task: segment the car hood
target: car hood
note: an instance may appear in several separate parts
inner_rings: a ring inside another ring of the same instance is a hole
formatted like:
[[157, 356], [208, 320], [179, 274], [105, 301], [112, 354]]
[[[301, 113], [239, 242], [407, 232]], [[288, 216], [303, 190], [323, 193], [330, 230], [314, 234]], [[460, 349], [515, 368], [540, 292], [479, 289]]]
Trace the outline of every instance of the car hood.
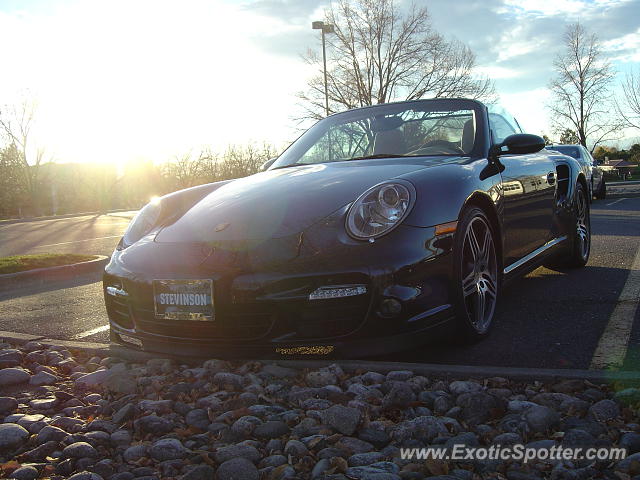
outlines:
[[410, 159], [377, 160], [310, 165], [271, 170], [233, 181], [210, 193], [172, 224], [162, 228], [155, 240], [160, 243], [249, 241], [279, 238], [300, 232], [354, 200], [368, 188], [380, 182], [440, 164], [455, 161], [450, 157]]

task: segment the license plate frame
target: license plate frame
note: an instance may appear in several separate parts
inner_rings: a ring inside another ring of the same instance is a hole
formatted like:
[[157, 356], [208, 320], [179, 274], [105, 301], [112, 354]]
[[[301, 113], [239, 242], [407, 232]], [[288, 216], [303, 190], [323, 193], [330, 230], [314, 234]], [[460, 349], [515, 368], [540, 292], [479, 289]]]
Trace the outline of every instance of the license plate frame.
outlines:
[[201, 321], [210, 322], [215, 320], [215, 309], [213, 281], [209, 279], [154, 279], [152, 283], [153, 287], [153, 297], [155, 318], [164, 320], [187, 321]]

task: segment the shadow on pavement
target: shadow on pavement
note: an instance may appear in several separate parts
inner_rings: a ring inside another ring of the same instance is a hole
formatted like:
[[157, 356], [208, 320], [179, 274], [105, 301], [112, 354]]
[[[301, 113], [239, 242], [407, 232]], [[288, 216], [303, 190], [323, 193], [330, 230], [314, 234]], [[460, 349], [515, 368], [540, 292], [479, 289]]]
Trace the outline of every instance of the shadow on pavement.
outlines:
[[76, 287], [102, 281], [102, 270], [97, 272], [80, 275], [71, 279], [61, 281], [59, 280], [48, 283], [44, 280], [34, 283], [30, 283], [14, 289], [0, 293], [0, 301], [8, 300], [52, 291]]
[[438, 334], [428, 344], [414, 350], [368, 359], [391, 361], [520, 367], [563, 368], [588, 368], [599, 339], [606, 326], [629, 273], [627, 269], [588, 266], [582, 269], [561, 271], [541, 267], [523, 278], [515, 281], [503, 289], [502, 295], [491, 334], [479, 343], [468, 345], [455, 344], [455, 335], [449, 331]]

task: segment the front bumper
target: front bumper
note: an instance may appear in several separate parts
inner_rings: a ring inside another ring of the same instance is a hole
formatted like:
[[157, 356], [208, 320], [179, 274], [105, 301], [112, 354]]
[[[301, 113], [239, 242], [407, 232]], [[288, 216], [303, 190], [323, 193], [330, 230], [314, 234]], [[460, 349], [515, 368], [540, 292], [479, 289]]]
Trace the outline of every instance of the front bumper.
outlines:
[[[250, 356], [277, 357], [308, 354], [332, 354], [344, 358], [362, 357], [411, 348], [424, 342], [435, 331], [453, 317], [451, 286], [453, 235], [435, 236], [433, 228], [401, 227], [372, 244], [358, 242], [339, 236], [332, 240], [324, 240], [318, 235], [272, 240], [264, 244], [232, 248], [214, 247], [215, 254], [201, 245], [161, 244], [149, 240], [114, 254], [104, 274], [105, 301], [110, 322], [112, 342], [150, 352], [198, 357], [215, 356]], [[212, 278], [214, 283], [215, 319], [211, 322], [156, 319], [154, 314], [152, 280], [168, 278]], [[345, 298], [309, 300], [309, 294], [317, 288], [332, 285], [365, 285], [367, 293]], [[400, 309], [392, 315], [382, 303], [391, 299], [399, 303]]]

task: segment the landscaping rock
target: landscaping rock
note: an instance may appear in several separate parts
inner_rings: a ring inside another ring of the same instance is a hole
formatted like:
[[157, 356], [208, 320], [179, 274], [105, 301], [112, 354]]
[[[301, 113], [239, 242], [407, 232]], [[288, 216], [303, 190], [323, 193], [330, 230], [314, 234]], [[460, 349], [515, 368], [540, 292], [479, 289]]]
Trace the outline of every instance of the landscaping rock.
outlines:
[[332, 427], [339, 432], [345, 435], [350, 435], [355, 432], [361, 418], [361, 411], [355, 408], [345, 407], [341, 405], [335, 405], [322, 412], [323, 422]]
[[159, 440], [153, 444], [149, 450], [150, 456], [156, 460], [160, 461], [180, 459], [185, 457], [189, 453], [179, 440], [171, 438]]
[[0, 424], [0, 452], [16, 448], [22, 445], [29, 437], [29, 432], [22, 426], [12, 423]]
[[22, 368], [15, 368], [6, 368], [0, 369], [0, 386], [5, 386], [16, 385], [26, 383], [30, 380], [31, 376], [28, 371]]
[[259, 480], [259, 472], [253, 463], [243, 458], [235, 458], [224, 462], [220, 465], [216, 473], [216, 480]]
[[0, 415], [6, 415], [15, 412], [18, 407], [18, 403], [16, 399], [12, 397], [0, 397]]

